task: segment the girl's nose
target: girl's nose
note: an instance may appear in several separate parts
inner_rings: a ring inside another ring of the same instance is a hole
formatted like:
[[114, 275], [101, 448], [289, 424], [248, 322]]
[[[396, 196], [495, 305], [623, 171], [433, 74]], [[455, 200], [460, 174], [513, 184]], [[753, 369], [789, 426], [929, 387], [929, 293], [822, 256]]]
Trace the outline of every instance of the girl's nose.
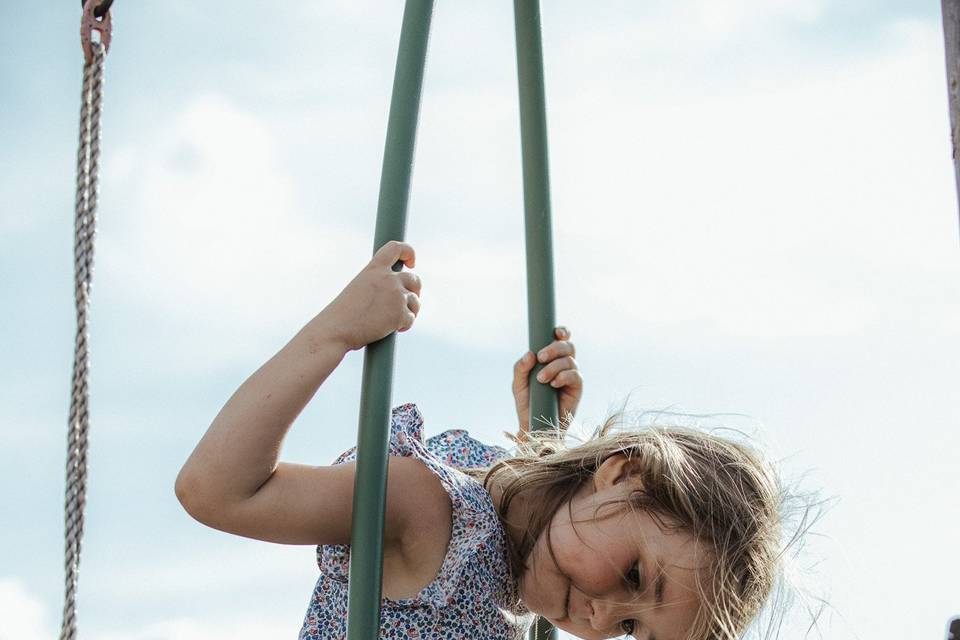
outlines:
[[619, 625], [620, 621], [619, 615], [617, 611], [618, 607], [613, 603], [607, 600], [593, 600], [589, 602], [591, 614], [590, 619], [591, 628], [598, 631], [610, 632], [614, 630], [617, 632], [621, 632]]

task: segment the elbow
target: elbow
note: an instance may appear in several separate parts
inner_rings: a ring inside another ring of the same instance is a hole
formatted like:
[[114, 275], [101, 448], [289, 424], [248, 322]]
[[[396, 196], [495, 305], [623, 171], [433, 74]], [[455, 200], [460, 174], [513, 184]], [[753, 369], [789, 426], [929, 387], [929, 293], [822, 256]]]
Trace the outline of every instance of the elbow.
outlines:
[[183, 470], [182, 469], [176, 478], [174, 487], [175, 495], [182, 506], [186, 507], [186, 501], [189, 495], [189, 490], [187, 482], [185, 478]]
[[215, 528], [222, 529], [224, 525], [224, 518], [229, 516], [231, 503], [213, 490], [210, 484], [206, 482], [200, 477], [181, 470], [175, 482], [174, 488], [177, 499], [188, 515], [201, 524]]
[[183, 468], [178, 475], [175, 481], [174, 491], [177, 499], [186, 512], [199, 521], [202, 510], [199, 504], [198, 497], [201, 493], [196, 479], [186, 472], [186, 467]]

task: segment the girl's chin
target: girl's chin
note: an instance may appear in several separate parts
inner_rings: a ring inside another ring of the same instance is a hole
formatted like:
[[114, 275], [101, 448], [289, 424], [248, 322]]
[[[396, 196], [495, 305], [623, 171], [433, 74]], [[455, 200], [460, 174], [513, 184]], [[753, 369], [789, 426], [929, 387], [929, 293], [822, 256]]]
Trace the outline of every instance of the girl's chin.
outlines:
[[537, 615], [547, 620], [556, 627], [558, 623], [569, 622], [569, 612], [571, 589], [570, 583], [568, 583], [567, 588], [563, 597], [563, 601], [552, 605], [540, 602], [529, 602], [523, 596], [523, 592], [522, 585], [520, 590], [521, 600], [526, 603], [528, 610]]
[[565, 599], [561, 606], [561, 610], [555, 610], [547, 612], [541, 611], [533, 611], [538, 615], [544, 618], [556, 627], [561, 623], [565, 623], [569, 622], [569, 607], [570, 589], [569, 585], [565, 595]]
[[569, 612], [571, 589], [570, 583], [568, 583], [563, 602], [559, 604], [560, 610], [551, 612], [553, 615], [544, 615], [545, 618], [555, 625], [559, 622], [564, 622], [569, 620]]

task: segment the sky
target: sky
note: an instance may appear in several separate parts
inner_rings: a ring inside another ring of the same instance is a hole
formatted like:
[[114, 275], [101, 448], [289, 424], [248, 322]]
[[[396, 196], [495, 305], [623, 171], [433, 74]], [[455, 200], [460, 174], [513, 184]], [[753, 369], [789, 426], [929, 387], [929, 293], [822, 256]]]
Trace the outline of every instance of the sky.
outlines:
[[[801, 598], [780, 638], [943, 638], [947, 618], [960, 613], [956, 584], [960, 431], [960, 234], [951, 158], [939, 2], [882, 0], [705, 0], [583, 3], [553, 0], [542, 11], [559, 322], [571, 329], [586, 387], [573, 433], [588, 433], [625, 400], [652, 419], [740, 429], [761, 444], [788, 479], [828, 504], [789, 574], [807, 604], [826, 603], [813, 630]], [[369, 258], [402, 4], [398, 2], [185, 3], [115, 2], [114, 41], [106, 62], [99, 206], [90, 325], [91, 374], [89, 478], [78, 607], [80, 637], [95, 640], [292, 639], [299, 630], [317, 573], [313, 548], [251, 541], [203, 527], [182, 511], [172, 488], [180, 467], [231, 393], [332, 299]], [[63, 601], [63, 486], [74, 328], [72, 252], [76, 147], [82, 67], [76, 2], [0, 7], [7, 29], [1, 58], [0, 287], [0, 640], [33, 640], [56, 635]], [[417, 402], [430, 435], [456, 426], [493, 445], [516, 423], [510, 388], [512, 363], [527, 349], [519, 128], [511, 5], [507, 3], [437, 3], [429, 47], [407, 229], [423, 283], [422, 310], [413, 329], [399, 338], [392, 403]], [[347, 356], [294, 424], [285, 442], [282, 460], [327, 465], [355, 441], [362, 355]]]

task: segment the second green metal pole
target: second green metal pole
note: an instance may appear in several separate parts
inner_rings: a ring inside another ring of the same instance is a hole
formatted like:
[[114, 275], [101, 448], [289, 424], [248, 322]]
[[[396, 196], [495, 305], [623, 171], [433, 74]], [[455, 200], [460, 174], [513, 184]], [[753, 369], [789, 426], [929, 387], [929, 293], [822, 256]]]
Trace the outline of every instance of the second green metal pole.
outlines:
[[[367, 346], [364, 355], [352, 524], [347, 631], [347, 640], [375, 640], [379, 634], [383, 553], [382, 549], [385, 515], [390, 413], [395, 340], [395, 333]], [[390, 240], [403, 240], [426, 54], [434, 0], [407, 0], [404, 11], [387, 131], [380, 188], [373, 253]], [[401, 266], [399, 262], [393, 269], [399, 271]]]
[[[525, 225], [529, 346], [534, 353], [555, 340], [554, 331], [556, 325], [551, 214], [544, 87], [539, 7], [539, 0], [515, 0], [516, 32], [520, 107]], [[547, 428], [542, 419], [556, 423], [559, 413], [556, 390], [548, 385], [537, 382], [535, 376], [544, 366], [539, 364], [531, 372], [531, 426], [535, 429]]]
[[[546, 114], [539, 0], [514, 0], [520, 111], [525, 223], [529, 348], [535, 353], [553, 341], [556, 322]], [[557, 391], [548, 385], [540, 383], [535, 378], [543, 366], [538, 364], [530, 373], [530, 428], [536, 430], [548, 428], [543, 419], [555, 425], [559, 417]], [[553, 627], [540, 617], [530, 634], [531, 640], [549, 640], [557, 637]]]

